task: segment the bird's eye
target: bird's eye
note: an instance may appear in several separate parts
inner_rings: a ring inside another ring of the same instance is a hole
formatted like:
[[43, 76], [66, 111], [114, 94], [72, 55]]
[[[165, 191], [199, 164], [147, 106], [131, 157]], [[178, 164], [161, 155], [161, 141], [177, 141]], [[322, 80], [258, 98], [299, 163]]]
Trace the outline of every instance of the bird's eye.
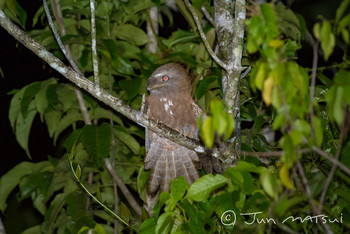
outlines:
[[169, 77], [167, 76], [163, 76], [162, 79], [164, 81], [168, 81], [169, 79]]

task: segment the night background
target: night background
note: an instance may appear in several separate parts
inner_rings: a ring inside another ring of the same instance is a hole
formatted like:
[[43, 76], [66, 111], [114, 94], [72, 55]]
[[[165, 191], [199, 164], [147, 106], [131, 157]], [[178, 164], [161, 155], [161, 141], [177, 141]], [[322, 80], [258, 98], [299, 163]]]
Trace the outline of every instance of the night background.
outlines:
[[[47, 129], [41, 121], [38, 114], [35, 118], [29, 138], [29, 149], [31, 153], [32, 161], [28, 158], [25, 152], [18, 144], [9, 122], [8, 113], [10, 103], [12, 96], [8, 93], [15, 89], [19, 89], [35, 81], [41, 81], [53, 77], [62, 77], [30, 51], [20, 44], [13, 38], [2, 28], [0, 28], [0, 66], [3, 72], [4, 77], [0, 77], [0, 106], [1, 110], [0, 114], [1, 124], [0, 138], [1, 158], [0, 177], [20, 162], [25, 161], [37, 162], [47, 159], [48, 155], [56, 157], [52, 141], [48, 135]], [[33, 208], [30, 198], [18, 202], [16, 198], [17, 189], [10, 196], [8, 203], [8, 207], [5, 215], [1, 214], [7, 233], [17, 233], [26, 228], [42, 222], [40, 214]], [[322, 15], [328, 19], [334, 18], [335, 12], [341, 1], [337, 0], [332, 1], [326, 0], [298, 0], [294, 1], [283, 1], [296, 13], [301, 14], [304, 18], [310, 31], [313, 31], [311, 27], [318, 19], [318, 15]], [[28, 14], [26, 30], [32, 30], [32, 20], [33, 16], [43, 1], [35, 0], [28, 1], [22, 0], [18, 1]], [[312, 50], [310, 46], [305, 43], [303, 52], [309, 51], [310, 53], [298, 55], [298, 63], [303, 66], [307, 67], [311, 67], [312, 57], [311, 58]], [[331, 62], [341, 59], [342, 53], [335, 51], [331, 58]], [[170, 29], [164, 28], [160, 28], [160, 34], [166, 35]], [[175, 27], [181, 27], [182, 20], [175, 20]], [[325, 64], [320, 57], [319, 66]], [[176, 13], [176, 18], [182, 18], [181, 14]]]

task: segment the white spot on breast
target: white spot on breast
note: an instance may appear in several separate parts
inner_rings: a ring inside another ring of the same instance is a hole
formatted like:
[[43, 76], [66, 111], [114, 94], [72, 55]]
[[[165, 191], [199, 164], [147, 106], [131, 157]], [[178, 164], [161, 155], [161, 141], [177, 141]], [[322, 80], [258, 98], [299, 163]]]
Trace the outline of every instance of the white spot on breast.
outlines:
[[172, 101], [167, 99], [168, 98], [161, 98], [160, 100], [161, 102], [165, 102], [164, 105], [164, 107], [165, 111], [171, 115], [173, 115], [173, 113], [171, 109], [171, 106], [173, 106], [173, 102]]

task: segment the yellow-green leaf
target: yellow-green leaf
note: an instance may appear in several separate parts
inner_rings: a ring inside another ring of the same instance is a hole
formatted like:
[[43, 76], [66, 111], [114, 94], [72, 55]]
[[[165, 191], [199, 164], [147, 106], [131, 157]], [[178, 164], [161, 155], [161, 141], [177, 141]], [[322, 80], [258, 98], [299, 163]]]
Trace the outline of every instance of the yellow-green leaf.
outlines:
[[274, 39], [269, 42], [269, 46], [274, 48], [278, 48], [284, 45], [284, 42], [282, 40], [276, 39]]
[[264, 81], [264, 88], [262, 92], [262, 96], [265, 103], [268, 107], [271, 103], [272, 99], [272, 93], [274, 85], [274, 81], [273, 77], [270, 77]]
[[202, 131], [200, 132], [200, 136], [204, 143], [207, 148], [212, 148], [214, 143], [214, 139], [215, 135], [214, 136], [213, 120], [211, 116], [209, 116], [204, 122], [202, 126]]
[[261, 63], [258, 69], [255, 79], [255, 83], [256, 87], [260, 90], [262, 90], [264, 81], [266, 77], [267, 73], [268, 66], [267, 63]]
[[319, 148], [322, 144], [323, 140], [323, 134], [322, 125], [320, 119], [318, 117], [314, 116], [313, 120], [313, 124], [315, 141], [316, 144]]
[[279, 172], [279, 176], [283, 185], [287, 188], [291, 190], [294, 190], [294, 183], [290, 180], [289, 175], [289, 171], [288, 167], [284, 164], [283, 164]]

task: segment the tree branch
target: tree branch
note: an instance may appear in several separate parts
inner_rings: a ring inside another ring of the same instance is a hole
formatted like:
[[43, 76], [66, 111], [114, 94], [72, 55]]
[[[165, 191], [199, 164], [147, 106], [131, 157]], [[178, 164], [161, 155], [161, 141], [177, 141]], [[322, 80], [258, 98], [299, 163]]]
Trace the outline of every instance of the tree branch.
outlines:
[[[221, 0], [214, 0], [215, 14], [215, 19], [214, 21], [218, 38], [220, 55], [222, 60], [225, 64], [229, 64], [229, 69], [223, 72], [222, 78], [223, 96], [225, 102], [229, 113], [232, 114], [235, 121], [236, 140], [235, 145], [236, 150], [241, 149], [241, 134], [240, 111], [240, 77], [242, 69], [241, 62], [243, 49], [244, 27], [245, 17], [246, 15], [245, 0], [239, 0], [235, 1], [235, 10], [233, 1]], [[235, 13], [233, 16], [233, 10]]]
[[190, 11], [192, 15], [195, 22], [196, 22], [197, 28], [199, 32], [203, 42], [208, 52], [217, 64], [221, 67], [227, 71], [231, 69], [231, 68], [220, 59], [218, 58], [210, 46], [209, 43], [201, 26], [201, 24], [197, 15], [195, 11], [189, 1], [190, 0], [184, 0], [187, 7]]
[[90, 0], [91, 18], [91, 33], [92, 51], [92, 61], [93, 65], [94, 81], [96, 87], [98, 93], [100, 89], [99, 78], [98, 59], [96, 47], [96, 33], [95, 14], [95, 0]]
[[136, 201], [124, 183], [117, 175], [108, 158], [105, 159], [105, 165], [114, 180], [121, 189], [121, 190], [129, 203], [131, 206], [140, 217], [142, 214], [142, 210], [141, 208]]

